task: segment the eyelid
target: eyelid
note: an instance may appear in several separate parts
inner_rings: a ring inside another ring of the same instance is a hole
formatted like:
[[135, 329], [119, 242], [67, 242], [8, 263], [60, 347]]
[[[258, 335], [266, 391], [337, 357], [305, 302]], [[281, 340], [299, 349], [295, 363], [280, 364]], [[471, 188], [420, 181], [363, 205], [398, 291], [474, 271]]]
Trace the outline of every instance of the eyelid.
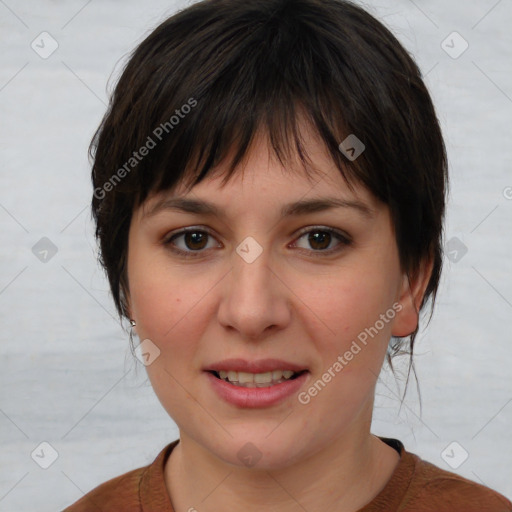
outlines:
[[182, 236], [188, 232], [202, 232], [206, 233], [210, 237], [216, 239], [215, 235], [214, 235], [210, 229], [204, 226], [198, 225], [200, 226], [190, 226], [178, 229], [166, 234], [162, 240], [162, 244], [166, 247], [173, 253], [185, 259], [198, 259], [204, 255], [207, 251], [206, 250], [196, 251], [185, 251], [176, 247], [172, 246], [171, 242], [173, 238], [177, 238]]
[[[163, 237], [162, 242], [167, 245], [174, 237], [177, 237], [187, 233], [188, 232], [203, 232], [207, 233], [211, 237], [217, 239], [213, 232], [208, 228], [204, 226], [198, 225], [200, 226], [190, 226], [178, 229], [168, 233]], [[198, 250], [194, 252], [199, 252]]]
[[[345, 232], [336, 228], [334, 228], [322, 225], [311, 225], [303, 228], [294, 236], [299, 239], [302, 235], [311, 231], [322, 231], [334, 234], [338, 236], [348, 243], [352, 243], [352, 237]], [[315, 252], [321, 252], [320, 250]]]

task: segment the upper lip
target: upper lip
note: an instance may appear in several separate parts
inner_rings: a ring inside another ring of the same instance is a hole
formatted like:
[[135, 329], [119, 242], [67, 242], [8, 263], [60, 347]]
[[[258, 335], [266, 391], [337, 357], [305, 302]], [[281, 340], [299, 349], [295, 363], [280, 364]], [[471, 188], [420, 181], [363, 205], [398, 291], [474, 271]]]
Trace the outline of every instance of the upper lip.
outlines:
[[253, 360], [251, 361], [238, 358], [236, 359], [232, 358], [213, 363], [204, 368], [205, 371], [232, 371], [252, 373], [264, 373], [276, 370], [289, 370], [295, 372], [300, 372], [307, 369], [302, 366], [293, 363], [278, 359], [267, 359]]

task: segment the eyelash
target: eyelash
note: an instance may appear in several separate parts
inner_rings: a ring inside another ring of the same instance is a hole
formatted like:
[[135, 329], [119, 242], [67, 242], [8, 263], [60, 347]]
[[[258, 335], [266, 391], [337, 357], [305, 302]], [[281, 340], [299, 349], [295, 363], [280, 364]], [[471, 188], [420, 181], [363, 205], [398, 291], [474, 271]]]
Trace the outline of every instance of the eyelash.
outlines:
[[[297, 241], [306, 234], [313, 232], [329, 233], [330, 235], [334, 235], [340, 242], [336, 248], [327, 250], [310, 250], [299, 248], [300, 252], [312, 253], [316, 256], [323, 257], [329, 256], [342, 250], [346, 247], [352, 244], [351, 238], [345, 234], [335, 229], [321, 226], [310, 226], [300, 231], [296, 239]], [[168, 247], [173, 252], [185, 258], [200, 258], [205, 251], [204, 249], [196, 251], [185, 251], [181, 249], [177, 249], [173, 244], [174, 240], [188, 233], [206, 233], [209, 237], [215, 238], [209, 230], [192, 227], [171, 234], [164, 239], [163, 244]]]

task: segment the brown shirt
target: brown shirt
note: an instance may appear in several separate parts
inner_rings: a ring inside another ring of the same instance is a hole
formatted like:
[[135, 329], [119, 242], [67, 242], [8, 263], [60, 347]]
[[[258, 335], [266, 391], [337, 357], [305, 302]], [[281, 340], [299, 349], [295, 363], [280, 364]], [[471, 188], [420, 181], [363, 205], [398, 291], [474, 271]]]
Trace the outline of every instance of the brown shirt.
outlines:
[[[405, 450], [400, 440], [379, 438], [398, 451], [401, 457], [388, 483], [375, 498], [357, 512], [512, 512], [512, 503], [502, 495], [484, 486], [464, 478], [454, 473], [443, 470]], [[163, 449], [152, 464], [129, 472], [101, 484], [62, 512], [174, 512], [165, 483], [164, 469], [167, 458], [180, 440], [176, 440]]]

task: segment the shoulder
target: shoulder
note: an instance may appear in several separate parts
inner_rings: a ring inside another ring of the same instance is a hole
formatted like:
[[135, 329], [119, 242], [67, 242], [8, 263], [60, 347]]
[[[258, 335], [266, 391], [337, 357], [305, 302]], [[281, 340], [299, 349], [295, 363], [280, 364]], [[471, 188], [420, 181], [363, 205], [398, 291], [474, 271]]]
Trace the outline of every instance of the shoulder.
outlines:
[[164, 471], [165, 463], [170, 453], [179, 441], [177, 440], [164, 447], [154, 461], [149, 465], [133, 470], [111, 479], [99, 485], [62, 512], [139, 512], [147, 505], [157, 504], [162, 505], [158, 510], [172, 510], [164, 483]]
[[90, 512], [94, 511], [103, 512], [117, 512], [122, 509], [125, 512], [138, 512], [141, 510], [140, 506], [139, 491], [140, 483], [144, 473], [150, 466], [146, 466], [131, 471], [107, 481], [96, 487], [62, 512]]
[[423, 460], [415, 454], [405, 453], [414, 460], [414, 470], [406, 500], [408, 505], [402, 510], [420, 510], [442, 512], [451, 512], [460, 510], [466, 512], [512, 512], [512, 504], [508, 499], [499, 493], [483, 485], [465, 478], [455, 473], [441, 469], [433, 464]]

